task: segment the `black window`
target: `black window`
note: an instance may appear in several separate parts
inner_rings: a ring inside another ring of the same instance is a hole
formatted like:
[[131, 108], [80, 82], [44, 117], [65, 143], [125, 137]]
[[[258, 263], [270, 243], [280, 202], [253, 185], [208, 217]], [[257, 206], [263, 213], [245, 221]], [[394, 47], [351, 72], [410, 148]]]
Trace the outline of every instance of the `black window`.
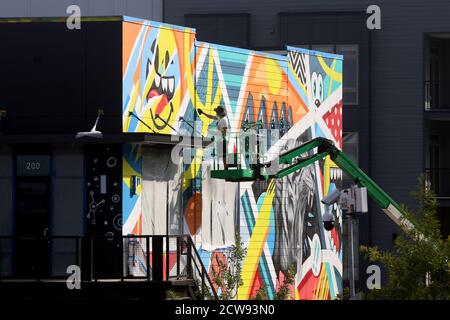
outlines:
[[344, 104], [349, 105], [358, 105], [358, 77], [359, 71], [358, 62], [359, 50], [358, 45], [351, 44], [345, 45], [336, 45], [336, 53], [340, 54], [344, 56], [343, 71], [343, 96]]
[[235, 13], [231, 14], [185, 14], [185, 24], [190, 27], [196, 29], [197, 38], [199, 41], [203, 41], [238, 47], [245, 48], [249, 46], [248, 26], [249, 22], [249, 14], [243, 13]]

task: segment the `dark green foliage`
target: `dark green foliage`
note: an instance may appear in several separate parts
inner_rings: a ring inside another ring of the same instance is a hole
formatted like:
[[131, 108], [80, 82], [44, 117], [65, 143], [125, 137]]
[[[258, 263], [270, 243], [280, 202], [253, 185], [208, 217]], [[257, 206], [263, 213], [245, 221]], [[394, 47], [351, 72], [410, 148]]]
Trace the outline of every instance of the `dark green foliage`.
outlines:
[[294, 285], [295, 281], [295, 277], [297, 270], [297, 266], [296, 264], [292, 264], [284, 275], [284, 280], [282, 284], [280, 286], [275, 295], [275, 300], [289, 300], [291, 297], [291, 291], [290, 287]]
[[235, 239], [235, 243], [227, 254], [226, 262], [217, 259], [218, 271], [213, 270], [213, 278], [212, 280], [221, 290], [219, 298], [223, 300], [230, 300], [235, 298], [239, 287], [243, 284], [241, 273], [242, 273], [242, 264], [246, 254], [246, 250], [242, 241], [239, 233], [236, 233]]
[[379, 263], [385, 267], [388, 272], [388, 281], [387, 285], [378, 290], [371, 290], [367, 296], [368, 299], [450, 299], [450, 238], [443, 239], [440, 232], [440, 226], [437, 216], [438, 203], [435, 194], [427, 187], [425, 177], [420, 177], [418, 190], [412, 194], [418, 200], [418, 209], [415, 213], [405, 209], [407, 219], [415, 225], [415, 229], [401, 234], [396, 238], [393, 252], [382, 252], [376, 247], [360, 247], [362, 251], [371, 263]]

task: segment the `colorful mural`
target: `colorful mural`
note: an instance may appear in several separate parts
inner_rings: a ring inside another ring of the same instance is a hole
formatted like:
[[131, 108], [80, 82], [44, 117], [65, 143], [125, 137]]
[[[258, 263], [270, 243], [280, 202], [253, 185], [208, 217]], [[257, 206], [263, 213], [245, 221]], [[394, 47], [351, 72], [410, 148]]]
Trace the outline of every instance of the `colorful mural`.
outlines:
[[[189, 93], [193, 92], [194, 40], [194, 34], [192, 29], [165, 25], [145, 20], [132, 19], [123, 23], [123, 121], [123, 132], [155, 132], [165, 134], [174, 133], [174, 127], [178, 127], [179, 116], [184, 114], [186, 109], [192, 109], [192, 104]], [[148, 125], [144, 125], [135, 118], [129, 116], [129, 112], [133, 112]]]
[[[246, 123], [260, 121], [267, 134], [267, 158], [273, 158], [282, 151], [319, 136], [334, 140], [337, 146], [342, 147], [342, 56], [288, 47], [286, 56], [252, 51], [196, 41], [194, 30], [173, 26], [161, 25], [146, 21], [132, 21], [123, 24], [123, 131], [131, 133], [140, 132], [195, 136], [208, 136], [215, 130], [216, 122], [198, 112], [198, 108], [210, 114], [220, 104], [226, 109], [230, 131], [238, 132]], [[261, 287], [265, 287], [270, 298], [274, 298], [287, 270], [294, 265], [297, 271], [291, 296], [296, 299], [333, 299], [342, 289], [342, 249], [340, 243], [341, 214], [339, 208], [325, 206], [319, 200], [339, 185], [342, 174], [329, 158], [308, 167], [285, 178], [266, 182], [241, 182], [236, 191], [236, 201], [231, 196], [224, 201], [220, 198], [211, 200], [211, 194], [220, 194], [220, 190], [208, 181], [208, 149], [192, 150], [192, 161], [183, 166], [182, 196], [183, 232], [193, 235], [205, 265], [212, 273], [215, 259], [225, 259], [231, 238], [230, 225], [241, 234], [248, 251], [243, 264], [243, 285], [239, 288], [237, 299], [251, 299]], [[139, 146], [124, 146], [123, 165], [123, 201], [124, 233], [141, 234], [140, 221], [142, 214], [140, 179], [143, 170]], [[331, 209], [337, 218], [336, 227], [330, 232], [323, 229], [322, 214]], [[229, 152], [236, 152], [236, 144], [229, 143]], [[136, 114], [145, 124], [130, 116], [130, 112]], [[221, 232], [212, 232], [216, 225]], [[222, 238], [213, 239], [216, 234]]]
[[122, 173], [123, 177], [122, 186], [123, 194], [122, 199], [123, 221], [122, 234], [125, 235], [133, 234], [138, 235], [142, 234], [142, 208], [141, 204], [142, 184], [142, 150], [139, 145], [127, 144], [123, 145]]

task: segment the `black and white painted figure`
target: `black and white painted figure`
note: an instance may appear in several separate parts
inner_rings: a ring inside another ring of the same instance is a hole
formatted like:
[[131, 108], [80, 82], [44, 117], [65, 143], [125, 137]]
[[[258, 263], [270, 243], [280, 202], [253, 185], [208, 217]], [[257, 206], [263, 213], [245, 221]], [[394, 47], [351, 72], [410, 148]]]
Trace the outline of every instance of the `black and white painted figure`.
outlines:
[[314, 103], [317, 108], [320, 106], [323, 101], [324, 97], [323, 76], [319, 73], [313, 72], [311, 77], [311, 81], [312, 97]]

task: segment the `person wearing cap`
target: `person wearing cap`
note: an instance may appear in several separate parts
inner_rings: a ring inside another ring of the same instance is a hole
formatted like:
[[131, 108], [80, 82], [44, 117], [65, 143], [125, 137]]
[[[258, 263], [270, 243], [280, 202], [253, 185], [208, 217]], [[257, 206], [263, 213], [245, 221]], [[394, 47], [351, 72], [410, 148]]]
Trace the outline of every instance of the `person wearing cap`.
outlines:
[[223, 161], [225, 169], [228, 169], [228, 166], [226, 162], [226, 158], [228, 147], [228, 143], [226, 139], [226, 136], [228, 128], [228, 123], [226, 117], [226, 112], [225, 108], [219, 105], [214, 110], [216, 114], [217, 115], [213, 115], [205, 113], [204, 111], [199, 108], [197, 110], [199, 115], [204, 115], [208, 118], [213, 120], [217, 120], [217, 129], [221, 132], [223, 140], [223, 151], [222, 149], [223, 155]]

